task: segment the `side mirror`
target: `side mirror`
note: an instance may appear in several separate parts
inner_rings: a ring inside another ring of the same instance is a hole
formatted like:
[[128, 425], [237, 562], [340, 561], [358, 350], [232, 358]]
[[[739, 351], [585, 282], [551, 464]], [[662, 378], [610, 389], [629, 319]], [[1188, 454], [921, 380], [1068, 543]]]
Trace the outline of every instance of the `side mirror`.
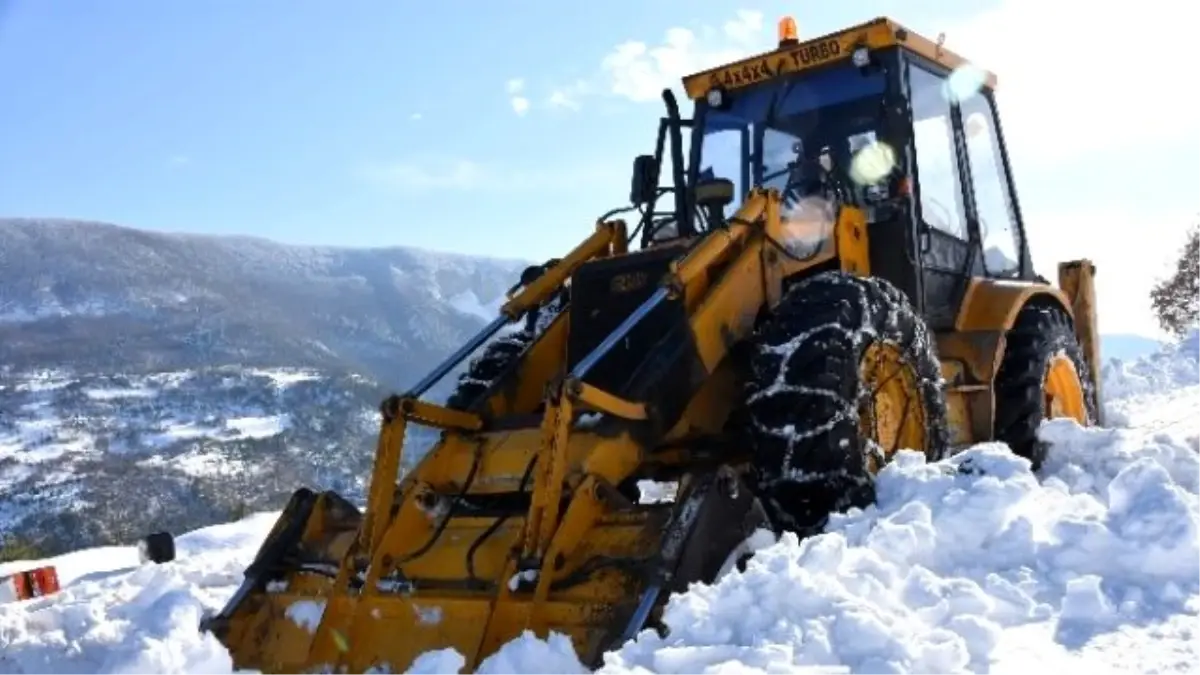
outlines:
[[659, 163], [653, 155], [640, 155], [635, 158], [633, 165], [630, 195], [630, 202], [637, 206], [645, 205], [653, 202], [657, 197], [659, 178]]

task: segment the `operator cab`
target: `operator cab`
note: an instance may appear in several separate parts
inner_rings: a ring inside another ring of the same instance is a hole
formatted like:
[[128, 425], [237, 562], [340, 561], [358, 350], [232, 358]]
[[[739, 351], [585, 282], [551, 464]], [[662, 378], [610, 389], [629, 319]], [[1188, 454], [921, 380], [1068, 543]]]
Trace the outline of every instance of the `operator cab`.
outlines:
[[[873, 272], [903, 289], [935, 330], [950, 328], [971, 277], [1034, 279], [993, 97], [995, 77], [936, 44], [885, 18], [800, 43], [792, 19], [780, 21], [779, 47], [774, 51], [686, 77], [683, 85], [695, 103], [686, 183], [697, 193], [714, 180], [732, 183], [732, 197], [719, 212], [726, 219], [734, 213], [753, 187], [776, 188], [784, 198], [784, 218], [794, 224], [793, 253], [802, 257], [823, 252], [833, 245], [833, 225], [838, 204], [851, 204], [866, 211]], [[699, 207], [687, 216], [698, 233], [721, 225]]]
[[[691, 119], [681, 118], [674, 94], [664, 91], [667, 114], [660, 120], [655, 151], [634, 160], [629, 207], [606, 215], [637, 208], [641, 253], [596, 260], [580, 268], [572, 279], [572, 326], [567, 353], [572, 367], [648, 298], [669, 266], [706, 232], [724, 227], [755, 187], [776, 189], [783, 198], [784, 248], [799, 259], [831, 258], [811, 268], [814, 273], [839, 263], [833, 258], [838, 210], [844, 204], [862, 209], [866, 215], [871, 272], [905, 292], [933, 330], [950, 330], [973, 277], [1034, 279], [993, 99], [995, 77], [936, 44], [885, 18], [802, 42], [797, 39], [794, 21], [786, 17], [780, 24], [778, 49], [684, 78], [684, 90], [695, 106]], [[592, 374], [589, 383], [623, 396], [628, 376], [679, 319], [666, 309], [638, 324], [641, 332], [623, 341]], [[685, 146], [682, 130], [691, 131]]]

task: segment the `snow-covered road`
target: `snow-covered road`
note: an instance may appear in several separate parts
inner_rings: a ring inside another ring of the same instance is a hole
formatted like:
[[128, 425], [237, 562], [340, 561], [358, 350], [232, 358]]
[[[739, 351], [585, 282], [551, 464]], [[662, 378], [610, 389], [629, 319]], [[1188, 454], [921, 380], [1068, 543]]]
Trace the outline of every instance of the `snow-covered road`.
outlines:
[[[1083, 429], [1063, 420], [1044, 425], [1042, 433], [1053, 445], [1048, 463], [1038, 475], [1001, 445], [984, 444], [932, 466], [908, 452], [881, 473], [877, 506], [837, 517], [826, 533], [801, 543], [789, 536], [759, 551], [745, 570], [671, 599], [665, 619], [673, 632], [664, 639], [649, 631], [608, 656], [603, 672], [784, 672], [811, 665], [838, 672], [1124, 672], [1195, 672], [1200, 666], [1195, 639], [1200, 602], [1200, 386], [1194, 348], [1133, 364], [1119, 364], [1104, 372], [1109, 428]], [[139, 566], [134, 548], [90, 549], [55, 558], [65, 589], [57, 596], [0, 606], [0, 672], [230, 672], [229, 656], [218, 643], [195, 628], [204, 609], [221, 607], [277, 515], [268, 513], [180, 536], [176, 563]], [[528, 635], [509, 644], [482, 665], [481, 672], [582, 672], [566, 641], [557, 635], [543, 641]], [[413, 672], [456, 672], [463, 659], [453, 652], [432, 652], [407, 667]]]

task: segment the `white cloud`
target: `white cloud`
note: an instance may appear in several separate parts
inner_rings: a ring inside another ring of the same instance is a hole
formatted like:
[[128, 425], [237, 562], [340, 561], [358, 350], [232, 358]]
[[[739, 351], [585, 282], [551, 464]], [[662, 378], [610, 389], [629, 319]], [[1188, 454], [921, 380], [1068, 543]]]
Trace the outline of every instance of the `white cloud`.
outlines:
[[424, 116], [419, 112], [415, 112], [410, 115], [409, 119], [412, 121], [420, 121]]
[[567, 109], [576, 111], [581, 109], [583, 98], [592, 92], [592, 87], [586, 80], [580, 79], [572, 83], [554, 90], [548, 98], [547, 103], [550, 107]]
[[168, 159], [168, 163], [170, 166], [179, 167], [190, 164], [191, 158], [186, 155], [179, 154], [172, 156]]
[[407, 192], [454, 191], [508, 192], [556, 188], [576, 188], [582, 183], [595, 182], [607, 184], [624, 177], [624, 168], [608, 164], [582, 165], [573, 167], [529, 168], [493, 165], [472, 160], [448, 158], [422, 158], [370, 164], [359, 173], [361, 177], [377, 187]]
[[521, 78], [512, 78], [507, 81], [506, 88], [510, 98], [510, 104], [513, 110], [518, 116], [522, 116], [526, 114], [530, 107], [530, 100], [523, 95], [525, 87], [525, 81]]
[[576, 110], [581, 108], [579, 101], [571, 97], [563, 90], [557, 90], [551, 94], [548, 100], [549, 104], [554, 107], [566, 108]]
[[664, 88], [678, 88], [685, 75], [744, 57], [771, 48], [770, 35], [765, 26], [762, 12], [751, 10], [739, 10], [734, 18], [724, 23], [719, 30], [712, 26], [700, 27], [701, 38], [690, 28], [674, 27], [667, 29], [661, 42], [653, 45], [637, 40], [623, 41], [601, 58], [598, 70], [588, 81], [582, 80], [570, 86], [557, 89], [551, 98], [560, 107], [578, 109], [585, 95], [609, 94], [636, 102], [657, 101]]

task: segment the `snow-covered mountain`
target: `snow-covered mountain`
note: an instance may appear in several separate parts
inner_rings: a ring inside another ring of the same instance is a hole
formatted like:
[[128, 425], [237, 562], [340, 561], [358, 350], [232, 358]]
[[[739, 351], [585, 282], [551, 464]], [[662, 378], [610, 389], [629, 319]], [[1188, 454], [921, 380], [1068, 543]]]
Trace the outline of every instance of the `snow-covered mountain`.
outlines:
[[159, 372], [212, 366], [303, 367], [363, 373], [394, 389], [418, 380], [432, 361], [474, 332], [527, 263], [400, 248], [361, 249], [291, 246], [254, 238], [167, 234], [89, 222], [57, 220], [0, 219], [0, 365], [17, 371], [64, 367], [76, 371], [115, 373]]
[[[1084, 429], [1065, 419], [1044, 425], [1041, 436], [1052, 444], [1046, 465], [1036, 474], [999, 444], [982, 444], [932, 466], [917, 453], [905, 453], [880, 474], [878, 504], [835, 517], [825, 533], [806, 540], [761, 541], [746, 569], [672, 597], [664, 617], [670, 631], [664, 638], [649, 630], [607, 655], [602, 673], [740, 672], [988, 672], [1194, 673], [1199, 653], [1195, 640], [1200, 598], [1200, 369], [1195, 336], [1184, 344], [1105, 372], [1106, 406], [1117, 428]], [[232, 672], [229, 656], [214, 638], [195, 629], [202, 615], [223, 606], [278, 514], [267, 512], [180, 536], [178, 560], [164, 565], [141, 565], [131, 547], [89, 549], [53, 558], [65, 590], [54, 596], [0, 606], [0, 672]], [[480, 673], [584, 672], [562, 635], [539, 639], [527, 633], [481, 664]], [[464, 660], [451, 649], [425, 653], [412, 664], [392, 664], [396, 672], [458, 672]], [[42, 561], [0, 564], [0, 574]], [[253, 426], [240, 422], [231, 426], [232, 434]]]
[[[366, 250], [288, 246], [258, 239], [165, 234], [89, 222], [0, 219], [0, 533], [50, 552], [125, 541], [157, 527], [189, 529], [229, 519], [232, 514], [278, 506], [302, 483], [357, 494], [369, 473], [381, 399], [418, 379], [438, 360], [490, 320], [526, 262], [485, 259], [401, 248]], [[455, 381], [450, 376], [430, 396], [443, 397]]]
[[[74, 374], [59, 371], [10, 374], [0, 381], [0, 541], [10, 537], [49, 553], [84, 546], [131, 541], [147, 532], [162, 527], [191, 529], [279, 505], [300, 485], [324, 486], [356, 496], [363, 492], [373, 456], [378, 425], [377, 405], [386, 393], [378, 384], [357, 375], [330, 375], [313, 370], [224, 367], [133, 375]], [[433, 435], [413, 430], [414, 451]]]

